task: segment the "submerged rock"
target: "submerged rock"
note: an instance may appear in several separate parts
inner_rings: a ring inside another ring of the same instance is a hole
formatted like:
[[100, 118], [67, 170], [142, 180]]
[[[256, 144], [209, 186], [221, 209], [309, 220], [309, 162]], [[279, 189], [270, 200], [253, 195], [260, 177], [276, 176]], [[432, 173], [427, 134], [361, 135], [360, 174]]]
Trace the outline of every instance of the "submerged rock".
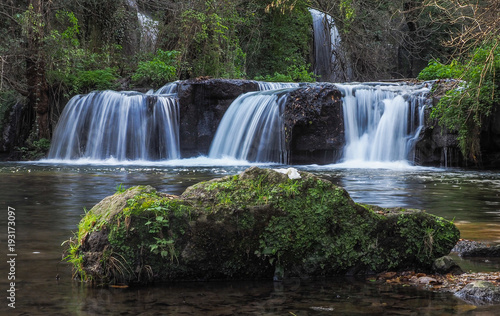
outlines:
[[470, 304], [475, 305], [496, 304], [500, 303], [500, 287], [496, 286], [492, 283], [488, 281], [477, 281], [467, 285], [459, 291], [455, 293], [456, 296], [462, 299]]
[[288, 175], [271, 170], [252, 167], [240, 174], [200, 183], [188, 188], [180, 197], [158, 192], [150, 187], [135, 187], [106, 198], [90, 210], [79, 224], [79, 231], [70, 248], [69, 261], [73, 262], [83, 280], [92, 280], [99, 283], [144, 283], [156, 281], [226, 279], [247, 279], [318, 276], [326, 276], [350, 273], [362, 273], [409, 269], [430, 269], [435, 259], [447, 254], [460, 237], [454, 223], [418, 210], [386, 209], [355, 204], [344, 189], [307, 172], [300, 172], [300, 178], [290, 179]]
[[488, 257], [492, 258], [496, 257], [500, 257], [500, 245], [490, 246], [484, 243], [470, 240], [460, 240], [451, 251], [453, 252], [457, 252], [459, 256], [464, 257]]

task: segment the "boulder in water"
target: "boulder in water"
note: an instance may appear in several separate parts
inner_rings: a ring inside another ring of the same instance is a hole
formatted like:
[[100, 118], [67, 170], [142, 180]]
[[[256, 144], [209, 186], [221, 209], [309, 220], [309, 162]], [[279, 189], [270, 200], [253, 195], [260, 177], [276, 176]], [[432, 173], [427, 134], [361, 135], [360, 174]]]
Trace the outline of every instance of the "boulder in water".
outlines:
[[454, 223], [418, 210], [388, 209], [355, 204], [344, 189], [307, 172], [300, 172], [300, 178], [290, 179], [288, 175], [271, 170], [252, 167], [240, 174], [204, 182], [191, 186], [179, 197], [159, 192], [150, 187], [134, 187], [106, 198], [91, 209], [81, 221], [77, 235], [72, 241], [68, 257], [83, 280], [92, 280], [99, 283], [134, 283], [163, 282], [177, 280], [242, 279], [268, 279], [286, 277], [332, 276], [341, 274], [378, 272], [390, 269], [430, 269], [434, 259], [447, 254], [460, 237]]

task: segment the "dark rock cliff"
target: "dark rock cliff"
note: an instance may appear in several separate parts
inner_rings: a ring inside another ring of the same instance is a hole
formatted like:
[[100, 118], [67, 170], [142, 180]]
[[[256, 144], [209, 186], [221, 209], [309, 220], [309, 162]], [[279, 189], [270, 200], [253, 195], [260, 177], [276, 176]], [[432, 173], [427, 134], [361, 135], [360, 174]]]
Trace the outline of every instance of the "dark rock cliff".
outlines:
[[232, 102], [240, 95], [247, 92], [260, 90], [256, 81], [245, 80], [207, 79], [197, 79], [179, 82], [178, 95], [180, 107], [180, 147], [182, 157], [190, 157], [202, 154], [206, 155], [221, 119]]
[[336, 162], [340, 158], [345, 141], [343, 113], [342, 106], [341, 93], [333, 84], [323, 84], [306, 86], [291, 92], [288, 97], [285, 109], [285, 132], [290, 164], [309, 164], [313, 163], [324, 164]]

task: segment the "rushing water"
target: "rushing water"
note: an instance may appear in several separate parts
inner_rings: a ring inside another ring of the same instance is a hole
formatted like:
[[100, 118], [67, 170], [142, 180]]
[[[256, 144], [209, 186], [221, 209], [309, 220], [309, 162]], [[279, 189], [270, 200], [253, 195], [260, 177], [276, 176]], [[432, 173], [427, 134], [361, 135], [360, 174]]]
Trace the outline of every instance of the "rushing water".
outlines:
[[346, 145], [344, 149], [343, 161], [350, 161], [354, 160], [363, 161], [378, 162], [407, 161], [424, 124], [424, 111], [428, 93], [430, 89], [425, 84], [417, 85], [403, 85], [375, 83], [371, 84], [361, 84], [337, 85], [343, 92], [343, 107]]
[[179, 158], [180, 154], [179, 145], [179, 112], [177, 99], [169, 94], [144, 94], [132, 92], [101, 91], [73, 97], [66, 106], [56, 128], [49, 153], [49, 158], [58, 159], [74, 160], [79, 158], [100, 159], [116, 158], [118, 160], [148, 160], [171, 159]]
[[331, 16], [314, 9], [309, 9], [313, 20], [314, 50], [314, 74], [319, 77], [319, 81], [325, 81], [336, 82], [343, 81], [344, 72], [341, 69], [336, 57], [340, 52], [340, 36], [338, 31]]
[[[243, 161], [213, 160], [202, 158], [156, 162], [121, 162], [111, 159], [97, 163], [83, 159], [74, 165], [55, 161], [35, 163], [0, 163], [0, 202], [4, 211], [0, 219], [0, 227], [7, 227], [6, 211], [9, 206], [16, 209], [16, 277], [17, 301], [15, 310], [8, 309], [6, 298], [0, 305], [0, 314], [27, 315], [109, 315], [113, 314], [134, 315], [182, 314], [187, 315], [328, 315], [351, 314], [448, 315], [463, 313], [470, 315], [493, 315], [499, 306], [474, 308], [449, 294], [430, 293], [413, 288], [391, 287], [370, 282], [343, 278], [314, 281], [294, 280], [278, 283], [272, 281], [181, 283], [127, 289], [105, 288], [91, 289], [72, 281], [70, 265], [61, 262], [62, 242], [71, 236], [84, 213], [103, 198], [114, 193], [120, 184], [126, 187], [142, 184], [149, 184], [171, 194], [179, 194], [188, 186], [203, 180], [238, 173], [250, 165]], [[397, 206], [420, 208], [455, 221], [461, 230], [462, 238], [500, 242], [500, 173], [412, 167], [402, 163], [380, 164], [363, 165], [295, 166], [315, 173], [345, 187], [355, 201], [388, 207]], [[0, 265], [0, 289], [6, 294], [8, 268], [6, 264], [6, 229], [0, 235], [3, 259]], [[498, 264], [480, 262], [479, 266], [471, 265], [476, 269], [499, 269]], [[269, 165], [274, 168], [282, 166]]]
[[287, 162], [283, 117], [284, 106], [286, 102], [287, 94], [287, 89], [270, 90], [267, 86], [260, 88], [265, 91], [251, 92], [241, 95], [235, 100], [232, 103], [224, 115], [218, 127], [210, 148], [208, 157], [215, 158], [231, 157], [235, 159], [262, 162], [278, 162], [283, 163]]

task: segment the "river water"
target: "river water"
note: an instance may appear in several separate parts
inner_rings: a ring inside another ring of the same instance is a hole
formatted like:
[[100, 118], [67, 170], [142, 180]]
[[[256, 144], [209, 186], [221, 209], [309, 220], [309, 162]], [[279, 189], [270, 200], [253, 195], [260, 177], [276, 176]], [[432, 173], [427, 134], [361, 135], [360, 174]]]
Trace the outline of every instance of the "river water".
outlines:
[[[116, 192], [118, 186], [126, 187], [147, 184], [167, 193], [180, 194], [188, 186], [203, 180], [239, 173], [249, 166], [244, 162], [199, 158], [155, 163], [150, 162], [125, 164], [112, 161], [96, 163], [81, 161], [77, 164], [66, 164], [62, 162], [0, 163], [0, 241], [0, 288], [5, 297], [0, 300], [0, 314], [19, 315], [289, 315], [383, 315], [387, 314], [402, 315], [494, 315], [499, 306], [474, 307], [449, 294], [428, 292], [411, 287], [397, 287], [378, 284], [361, 279], [290, 280], [280, 283], [265, 280], [248, 282], [195, 282], [122, 289], [114, 288], [89, 288], [73, 280], [70, 266], [61, 261], [63, 249], [61, 244], [71, 236], [84, 213], [103, 198]], [[500, 172], [413, 167], [404, 164], [371, 165], [294, 166], [326, 178], [346, 188], [356, 202], [392, 207], [419, 208], [454, 221], [461, 231], [462, 237], [494, 243], [500, 242]], [[9, 308], [6, 293], [10, 289], [7, 241], [8, 208], [15, 209], [15, 279], [16, 309]], [[498, 271], [500, 264], [492, 262], [462, 260], [465, 269]], [[284, 166], [271, 165], [275, 168]]]

